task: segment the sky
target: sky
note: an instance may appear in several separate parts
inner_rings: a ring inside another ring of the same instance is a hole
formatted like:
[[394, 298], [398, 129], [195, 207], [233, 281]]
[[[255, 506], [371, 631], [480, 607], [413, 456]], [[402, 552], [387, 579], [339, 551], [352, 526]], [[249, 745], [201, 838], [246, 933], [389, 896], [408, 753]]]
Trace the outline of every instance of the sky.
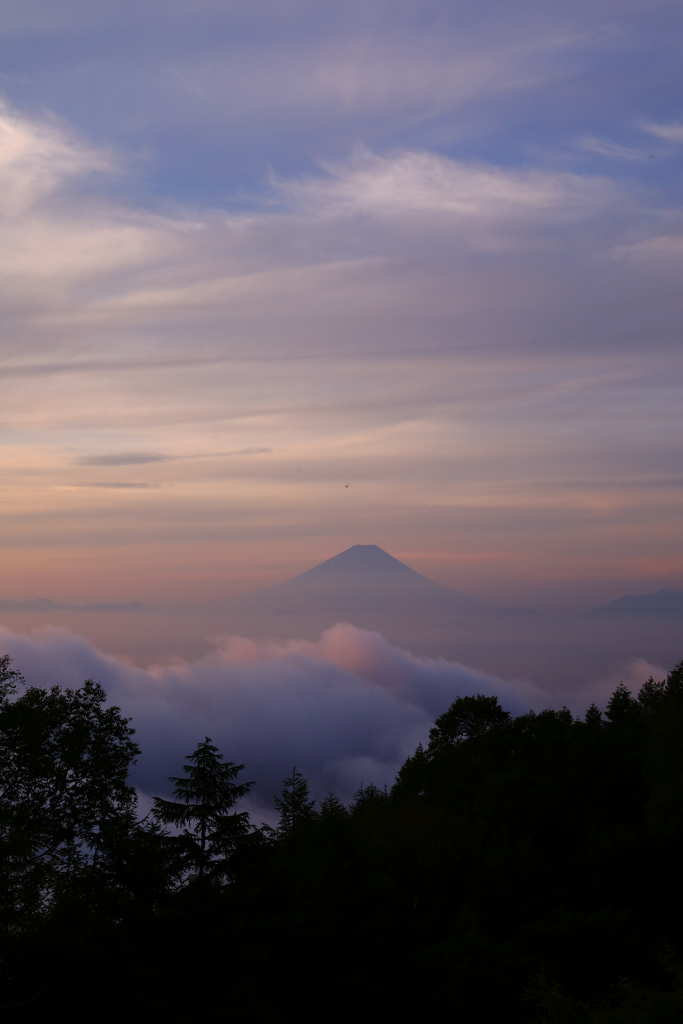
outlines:
[[489, 600], [579, 611], [629, 593], [683, 587], [681, 398], [683, 75], [683, 6], [657, 0], [516, 1], [254, 0], [0, 0], [0, 390], [2, 599], [50, 598], [69, 602], [140, 600], [154, 607], [192, 607], [284, 580], [356, 543], [376, 544], [438, 582]]

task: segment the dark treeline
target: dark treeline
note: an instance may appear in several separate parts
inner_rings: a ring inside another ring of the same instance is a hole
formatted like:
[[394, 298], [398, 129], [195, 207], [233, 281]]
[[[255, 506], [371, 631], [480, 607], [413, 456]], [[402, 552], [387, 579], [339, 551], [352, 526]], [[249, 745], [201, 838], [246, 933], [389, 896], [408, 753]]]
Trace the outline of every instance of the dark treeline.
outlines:
[[349, 808], [331, 794], [316, 807], [304, 777], [294, 768], [277, 801], [279, 827], [255, 827], [237, 803], [251, 788], [243, 766], [228, 762], [208, 738], [200, 742], [172, 783], [173, 799], [156, 799], [152, 814], [140, 821], [128, 775], [138, 753], [131, 726], [93, 680], [74, 690], [27, 688], [7, 657], [0, 659], [0, 807], [1, 889], [0, 1008], [8, 1021], [128, 1019], [269, 1021], [431, 1015], [469, 1022], [678, 1022], [683, 1020], [683, 898], [683, 662], [662, 683], [649, 680], [635, 697], [619, 685], [603, 716], [594, 705], [580, 722], [566, 708], [512, 718], [492, 696], [460, 697], [436, 722], [427, 745], [406, 761], [390, 791], [362, 787]]

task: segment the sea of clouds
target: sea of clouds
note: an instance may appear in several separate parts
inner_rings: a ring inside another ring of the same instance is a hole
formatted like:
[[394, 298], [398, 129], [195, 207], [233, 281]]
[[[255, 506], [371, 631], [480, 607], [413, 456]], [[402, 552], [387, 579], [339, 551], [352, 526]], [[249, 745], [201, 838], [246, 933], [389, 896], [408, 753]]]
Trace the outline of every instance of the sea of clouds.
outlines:
[[23, 635], [0, 627], [0, 650], [8, 652], [30, 685], [77, 687], [87, 677], [103, 683], [111, 701], [132, 718], [141, 754], [132, 776], [144, 806], [153, 794], [168, 793], [168, 775], [179, 775], [183, 759], [208, 734], [229, 760], [247, 765], [245, 777], [257, 783], [250, 804], [267, 818], [266, 810], [294, 765], [310, 779], [312, 795], [320, 797], [330, 789], [348, 800], [362, 783], [391, 784], [401, 764], [427, 736], [434, 719], [458, 696], [478, 693], [496, 694], [505, 708], [516, 714], [549, 705], [549, 696], [529, 682], [499, 679], [442, 659], [416, 657], [389, 644], [380, 634], [340, 623], [325, 631], [318, 641], [259, 642], [235, 637], [217, 639], [215, 651], [194, 661], [142, 668], [97, 650], [88, 640], [63, 628], [47, 626]]

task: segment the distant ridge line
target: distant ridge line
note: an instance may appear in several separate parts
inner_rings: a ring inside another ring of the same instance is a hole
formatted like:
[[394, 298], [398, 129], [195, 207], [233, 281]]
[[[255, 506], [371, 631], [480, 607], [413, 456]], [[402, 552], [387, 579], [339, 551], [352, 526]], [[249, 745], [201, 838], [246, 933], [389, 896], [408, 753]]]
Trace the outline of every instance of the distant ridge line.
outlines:
[[140, 602], [133, 601], [124, 603], [91, 603], [83, 605], [75, 605], [57, 602], [47, 598], [37, 598], [23, 601], [5, 600], [0, 600], [0, 611], [50, 611], [65, 610], [116, 611], [131, 611], [150, 610], [149, 607]]
[[622, 614], [668, 614], [683, 613], [683, 591], [671, 589], [665, 589], [641, 595], [626, 595], [607, 604], [594, 609], [588, 614], [597, 615]]

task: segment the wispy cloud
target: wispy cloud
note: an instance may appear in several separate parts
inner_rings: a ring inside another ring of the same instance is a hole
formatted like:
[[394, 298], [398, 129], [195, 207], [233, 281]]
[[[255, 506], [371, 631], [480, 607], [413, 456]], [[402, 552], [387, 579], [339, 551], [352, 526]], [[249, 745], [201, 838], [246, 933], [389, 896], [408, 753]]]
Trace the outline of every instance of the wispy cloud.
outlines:
[[139, 452], [129, 452], [98, 455], [79, 456], [73, 460], [76, 464], [86, 466], [114, 466], [137, 465], [168, 461], [174, 457], [169, 455]]
[[110, 466], [141, 465], [155, 463], [196, 459], [222, 458], [243, 455], [254, 455], [270, 453], [273, 449], [262, 447], [252, 447], [228, 451], [197, 453], [182, 455], [175, 455], [156, 453], [135, 452], [80, 456], [73, 460], [76, 464], [84, 466]]
[[609, 158], [631, 160], [638, 161], [648, 159], [648, 154], [640, 150], [618, 144], [606, 139], [602, 139], [591, 136], [583, 136], [578, 141], [578, 145], [582, 150], [600, 155]]
[[604, 179], [529, 170], [507, 169], [455, 160], [424, 152], [405, 152], [392, 156], [382, 156], [359, 149], [348, 162], [323, 164], [326, 176], [298, 181], [274, 182], [291, 202], [318, 211], [350, 216], [359, 213], [374, 213], [395, 216], [404, 213], [436, 213], [486, 222], [515, 217], [552, 216], [555, 211], [572, 209], [578, 215], [597, 205], [602, 205], [613, 197], [614, 191], [610, 182]]
[[667, 124], [659, 124], [652, 122], [643, 121], [639, 124], [643, 130], [659, 138], [678, 143], [683, 142], [683, 122], [674, 122]]
[[117, 481], [107, 482], [97, 481], [95, 482], [88, 482], [73, 484], [69, 486], [74, 487], [98, 488], [111, 489], [134, 490], [141, 489], [149, 489], [160, 485], [141, 482], [133, 482]]
[[112, 171], [116, 167], [112, 155], [95, 149], [79, 139], [55, 118], [45, 118], [39, 121], [22, 118], [12, 111], [6, 102], [0, 100], [0, 212], [6, 216], [20, 215], [42, 198], [54, 192], [64, 180], [98, 171]]

